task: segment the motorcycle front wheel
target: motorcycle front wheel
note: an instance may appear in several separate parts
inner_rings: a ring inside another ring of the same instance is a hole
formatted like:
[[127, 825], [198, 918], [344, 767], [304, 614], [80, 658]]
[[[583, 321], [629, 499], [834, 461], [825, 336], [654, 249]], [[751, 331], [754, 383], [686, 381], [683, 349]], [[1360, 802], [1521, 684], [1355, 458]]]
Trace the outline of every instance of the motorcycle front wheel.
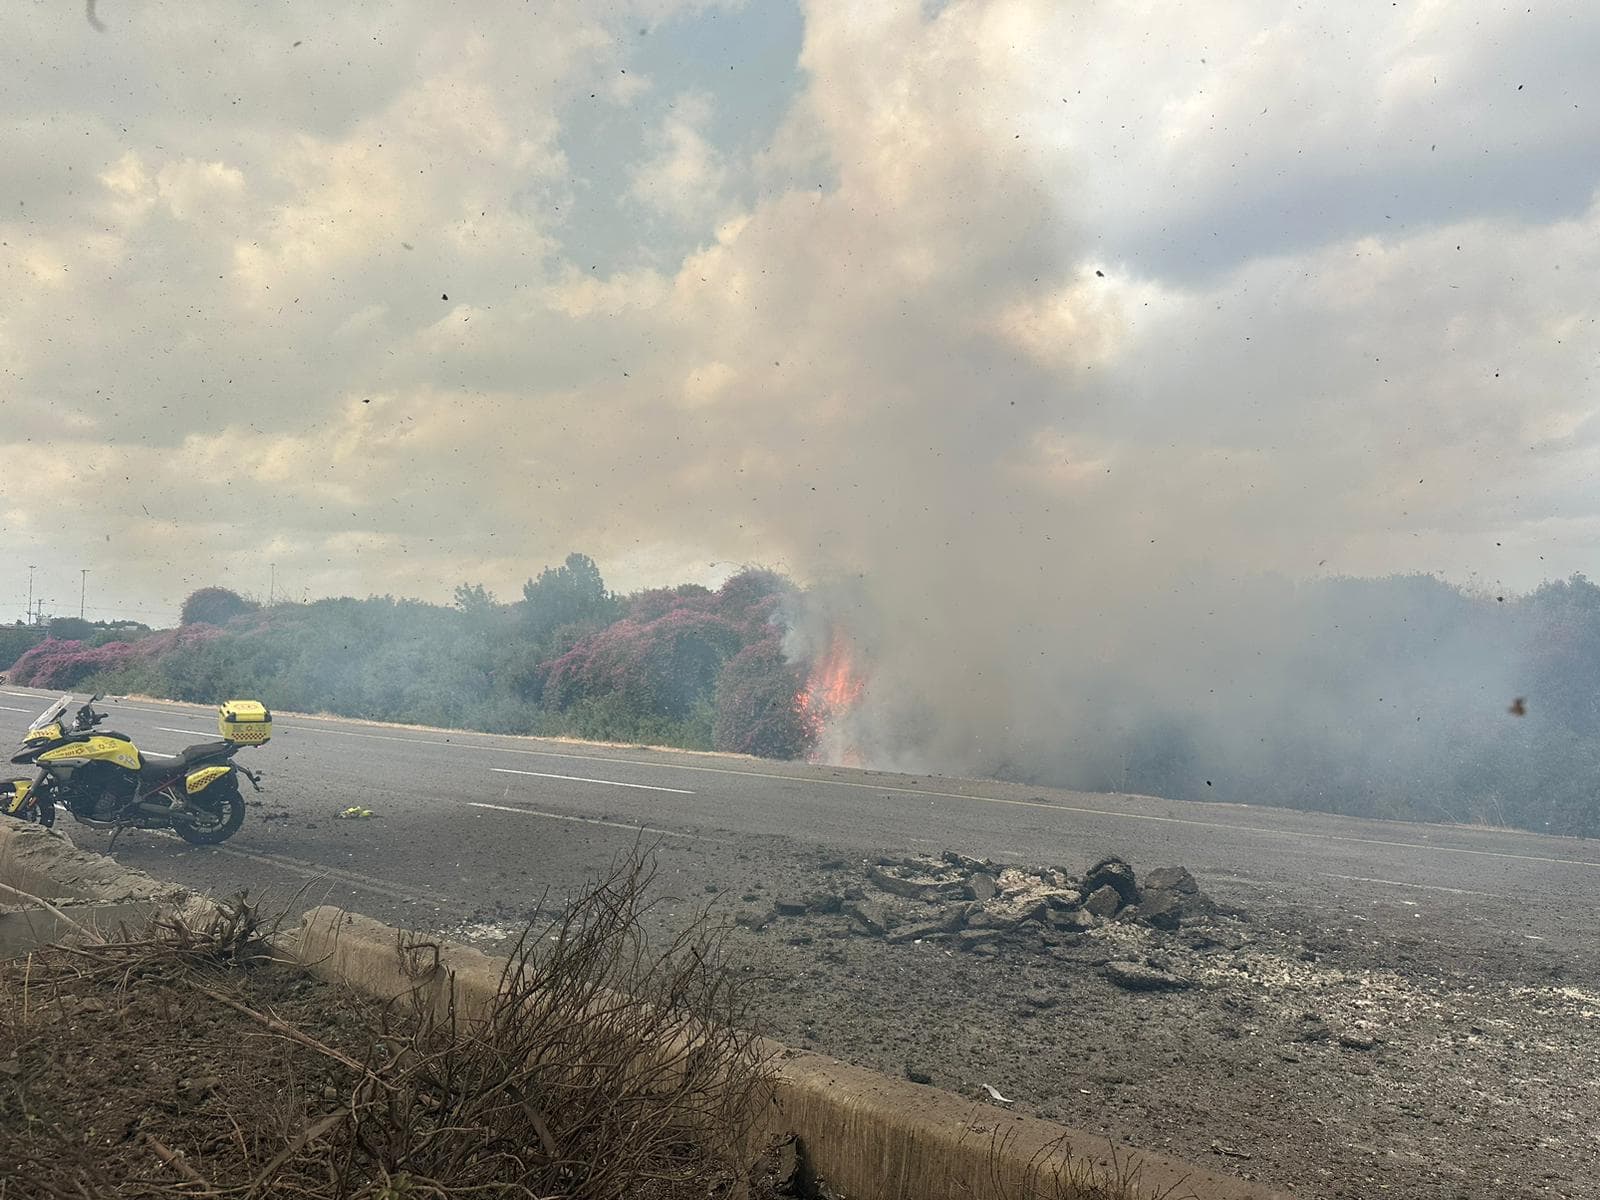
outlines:
[[[31, 823], [36, 822], [47, 828], [54, 824], [54, 806], [48, 796], [42, 796], [35, 792], [33, 798], [19, 811], [9, 814], [15, 819]], [[31, 780], [25, 778], [0, 781], [0, 812], [8, 812], [19, 786], [26, 787], [31, 784]]]
[[211, 845], [221, 843], [234, 834], [242, 825], [245, 814], [245, 803], [236, 785], [215, 798], [197, 799], [190, 803], [190, 809], [198, 818], [192, 822], [173, 821], [172, 827], [183, 840], [196, 845]]

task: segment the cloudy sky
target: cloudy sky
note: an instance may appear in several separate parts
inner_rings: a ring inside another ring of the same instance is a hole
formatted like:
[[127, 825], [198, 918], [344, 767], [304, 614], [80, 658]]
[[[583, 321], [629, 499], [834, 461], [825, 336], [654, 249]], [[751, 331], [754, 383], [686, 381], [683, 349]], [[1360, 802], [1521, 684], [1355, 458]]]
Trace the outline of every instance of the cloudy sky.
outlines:
[[76, 612], [80, 568], [89, 568], [90, 614], [170, 619], [188, 589], [215, 581], [265, 596], [271, 562], [282, 594], [448, 594], [479, 579], [502, 595], [573, 548], [595, 555], [615, 587], [718, 577], [753, 560], [814, 580], [866, 573], [891, 605], [952, 591], [964, 599], [915, 614], [934, 638], [957, 627], [973, 596], [950, 581], [975, 575], [1039, 601], [1020, 621], [1095, 617], [1175, 578], [1423, 571], [1510, 588], [1600, 565], [1600, 431], [1594, 382], [1600, 345], [1600, 5], [1478, 2], [1287, 6], [1264, 2], [625, 0], [579, 4], [282, 3], [16, 2], [0, 11], [0, 549], [8, 620], [24, 608], [27, 563], [54, 611]]

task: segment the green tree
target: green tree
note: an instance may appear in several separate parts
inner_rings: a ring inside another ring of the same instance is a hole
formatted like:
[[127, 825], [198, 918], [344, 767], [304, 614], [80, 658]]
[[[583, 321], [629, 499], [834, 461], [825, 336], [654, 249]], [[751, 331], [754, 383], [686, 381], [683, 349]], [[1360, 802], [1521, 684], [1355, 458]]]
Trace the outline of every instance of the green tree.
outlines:
[[13, 625], [0, 627], [0, 670], [7, 669], [25, 653], [44, 640], [45, 636], [44, 631], [32, 626]]
[[221, 627], [236, 618], [257, 610], [259, 605], [226, 588], [213, 586], [199, 589], [189, 595], [183, 605], [181, 612], [181, 625], [207, 624]]
[[586, 554], [571, 553], [560, 568], [543, 568], [536, 579], [530, 580], [523, 586], [522, 623], [525, 636], [537, 643], [547, 643], [558, 628], [580, 623], [597, 627], [615, 618], [619, 610], [616, 599], [607, 590], [598, 566]]
[[494, 609], [496, 605], [495, 596], [485, 588], [483, 584], [467, 584], [463, 583], [454, 589], [454, 603], [456, 608], [465, 614], [472, 615], [480, 615]]
[[49, 620], [49, 636], [62, 641], [83, 641], [89, 639], [95, 632], [95, 625], [86, 619], [70, 617], [56, 617]]

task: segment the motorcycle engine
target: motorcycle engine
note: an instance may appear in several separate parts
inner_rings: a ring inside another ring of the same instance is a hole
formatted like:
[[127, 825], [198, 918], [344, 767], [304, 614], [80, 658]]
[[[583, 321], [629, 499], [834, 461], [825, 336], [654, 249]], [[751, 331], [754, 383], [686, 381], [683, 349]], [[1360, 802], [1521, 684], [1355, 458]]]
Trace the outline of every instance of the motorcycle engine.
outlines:
[[133, 800], [137, 789], [137, 777], [106, 762], [93, 762], [77, 770], [72, 777], [69, 806], [74, 814], [92, 820], [111, 820]]

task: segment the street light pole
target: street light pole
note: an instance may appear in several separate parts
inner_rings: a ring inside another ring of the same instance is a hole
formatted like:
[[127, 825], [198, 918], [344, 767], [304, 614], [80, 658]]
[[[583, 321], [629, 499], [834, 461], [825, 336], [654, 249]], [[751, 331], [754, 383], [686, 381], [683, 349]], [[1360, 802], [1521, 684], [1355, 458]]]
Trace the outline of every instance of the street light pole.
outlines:
[[86, 583], [86, 577], [89, 572], [89, 569], [80, 569], [80, 620], [84, 619], [85, 611]]
[[35, 565], [29, 564], [29, 573], [28, 610], [27, 608], [28, 623], [33, 623], [33, 592]]

